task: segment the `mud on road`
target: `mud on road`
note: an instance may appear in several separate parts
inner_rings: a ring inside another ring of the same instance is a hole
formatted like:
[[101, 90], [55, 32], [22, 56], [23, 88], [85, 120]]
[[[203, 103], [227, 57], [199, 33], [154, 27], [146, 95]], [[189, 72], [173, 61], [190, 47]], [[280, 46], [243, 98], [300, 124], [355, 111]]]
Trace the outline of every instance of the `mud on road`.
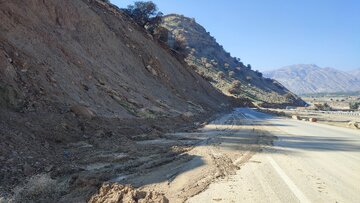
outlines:
[[119, 176], [119, 182], [132, 185], [146, 191], [156, 191], [164, 194], [168, 198], [170, 202], [185, 202], [188, 198], [200, 193], [208, 187], [211, 183], [221, 179], [226, 179], [231, 175], [235, 175], [237, 170], [257, 152], [261, 150], [263, 145], [271, 145], [274, 138], [266, 133], [261, 125], [255, 124], [253, 120], [249, 120], [241, 113], [235, 110], [232, 113], [224, 115], [199, 129], [193, 132], [183, 133], [168, 134], [166, 139], [161, 139], [139, 142], [148, 147], [152, 145], [172, 145], [174, 150], [182, 150], [183, 152], [168, 163], [150, 169], [138, 171], [137, 173]]
[[[256, 124], [253, 120], [249, 120], [240, 112], [235, 110], [230, 113], [222, 115], [210, 122], [195, 130], [188, 132], [163, 134], [159, 136], [147, 136], [125, 141], [128, 150], [117, 150], [102, 148], [95, 143], [81, 142], [73, 143], [71, 147], [74, 151], [70, 150], [69, 163], [65, 163], [61, 166], [55, 164], [48, 172], [36, 173], [14, 189], [12, 199], [19, 200], [33, 200], [67, 202], [86, 202], [93, 196], [92, 200], [99, 199], [114, 198], [115, 191], [127, 192], [123, 197], [132, 197], [135, 203], [140, 197], [149, 198], [153, 196], [160, 197], [161, 202], [184, 202], [189, 198], [205, 190], [210, 184], [219, 180], [227, 179], [230, 175], [235, 175], [237, 170], [257, 152], [261, 150], [263, 145], [271, 145], [274, 138], [266, 133], [261, 125]], [[86, 155], [80, 158], [73, 157], [75, 153]], [[108, 185], [116, 182], [115, 186]], [[103, 184], [107, 186], [100, 189]], [[128, 185], [124, 189], [123, 185]]]

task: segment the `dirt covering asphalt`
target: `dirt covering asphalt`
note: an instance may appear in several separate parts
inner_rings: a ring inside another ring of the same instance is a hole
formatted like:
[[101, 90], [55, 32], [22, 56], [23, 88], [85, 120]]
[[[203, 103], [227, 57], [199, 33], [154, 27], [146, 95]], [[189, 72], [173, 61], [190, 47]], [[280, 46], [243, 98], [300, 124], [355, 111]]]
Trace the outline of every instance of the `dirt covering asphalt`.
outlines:
[[230, 108], [231, 104], [230, 99], [223, 95], [198, 75], [173, 53], [165, 49], [147, 33], [115, 7], [100, 0], [47, 0], [32, 0], [26, 1], [0, 1], [0, 199], [13, 199], [18, 202], [38, 201], [47, 202], [84, 202], [100, 188], [103, 182], [110, 180], [119, 174], [126, 172], [130, 173], [155, 166], [171, 160], [182, 152], [183, 148], [174, 149], [170, 146], [159, 146], [145, 147], [137, 143], [143, 140], [162, 139], [166, 133], [193, 128], [216, 113]]
[[[70, 0], [58, 1], [27, 0], [0, 1], [0, 111], [0, 202], [86, 202], [92, 200], [102, 202], [104, 196], [114, 193], [123, 193], [127, 195], [112, 197], [120, 199], [126, 197], [134, 200], [159, 198], [163, 201], [185, 201], [188, 197], [200, 192], [216, 178], [225, 177], [238, 169], [239, 164], [231, 164], [235, 157], [246, 157], [258, 149], [258, 135], [254, 136], [252, 131], [240, 130], [247, 138], [238, 142], [239, 153], [223, 153], [221, 146], [231, 140], [230, 135], [239, 131], [234, 128], [216, 129], [206, 128], [193, 132], [208, 121], [213, 120], [215, 114], [228, 111], [234, 105], [233, 100], [222, 94], [185, 64], [177, 55], [164, 48], [143, 30], [115, 7], [100, 0]], [[230, 114], [218, 123], [232, 125], [240, 121], [237, 116]], [[225, 139], [218, 135], [230, 136]]]
[[[45, 202], [85, 202], [91, 200], [91, 202], [102, 202], [107, 196], [109, 200], [115, 198], [119, 199], [128, 198], [141, 202], [139, 197], [145, 198], [156, 197], [156, 202], [182, 202], [206, 189], [211, 183], [219, 179], [223, 179], [235, 174], [246, 161], [255, 153], [261, 150], [261, 146], [271, 144], [273, 138], [260, 128], [251, 123], [240, 114], [235, 111], [229, 114], [218, 115], [216, 119], [198, 129], [192, 130], [182, 127], [177, 129], [183, 133], [170, 132], [141, 134], [135, 137], [117, 136], [112, 135], [104, 129], [99, 131], [98, 136], [90, 137], [84, 140], [67, 144], [56, 143], [56, 145], [43, 143], [38, 152], [27, 156], [33, 155], [33, 160], [47, 159], [38, 164], [44, 168], [36, 168], [36, 163], [29, 162], [29, 157], [22, 159], [24, 153], [17, 155], [12, 155], [15, 164], [21, 164], [18, 159], [27, 161], [17, 173], [9, 174], [15, 169], [15, 165], [6, 165], [5, 169], [9, 175], [2, 178], [9, 184], [2, 188], [2, 192], [12, 191], [11, 195], [3, 196], [3, 200], [11, 200], [18, 202], [40, 201]], [[42, 148], [49, 147], [52, 152], [44, 156]], [[200, 122], [194, 124], [201, 126]], [[83, 135], [87, 135], [87, 129]], [[13, 179], [5, 179], [10, 176]], [[22, 180], [14, 180], [15, 177]], [[22, 174], [26, 171], [27, 175]]]
[[[222, 179], [226, 179], [236, 174], [237, 170], [252, 157], [255, 153], [261, 151], [263, 145], [271, 145], [274, 137], [268, 135], [260, 125], [255, 125], [248, 120], [240, 112], [239, 114], [236, 110], [228, 114], [224, 114], [206, 125], [198, 129], [191, 132], [175, 133], [170, 133], [165, 138], [137, 142], [137, 144], [147, 147], [160, 146], [170, 146], [175, 151], [181, 152], [177, 156], [154, 167], [146, 167], [132, 174], [128, 173], [118, 174], [118, 177], [111, 181], [127, 185], [132, 185], [144, 192], [150, 193], [154, 191], [164, 195], [169, 202], [184, 202], [189, 198], [194, 196], [204, 191], [212, 183]], [[162, 160], [167, 159], [163, 156]]]

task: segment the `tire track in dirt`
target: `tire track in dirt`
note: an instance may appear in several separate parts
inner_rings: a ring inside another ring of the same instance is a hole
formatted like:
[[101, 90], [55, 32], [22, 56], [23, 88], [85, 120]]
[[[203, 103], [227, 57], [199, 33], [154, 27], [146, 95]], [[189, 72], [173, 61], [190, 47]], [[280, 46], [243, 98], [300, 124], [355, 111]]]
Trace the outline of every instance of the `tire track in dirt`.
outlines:
[[176, 133], [168, 136], [169, 138], [181, 140], [186, 139], [198, 140], [189, 149], [171, 161], [161, 165], [151, 168], [144, 173], [137, 173], [122, 181], [136, 186], [145, 191], [157, 191], [164, 194], [168, 198], [170, 202], [184, 202], [189, 198], [198, 194], [207, 189], [210, 184], [219, 180], [227, 178], [232, 175], [235, 175], [242, 165], [248, 161], [254, 154], [261, 150], [262, 145], [266, 142], [262, 141], [266, 135], [262, 131], [262, 127], [254, 124], [252, 120], [245, 119], [244, 115], [238, 112], [234, 111], [231, 113], [223, 116], [217, 119], [194, 132], [188, 133]]

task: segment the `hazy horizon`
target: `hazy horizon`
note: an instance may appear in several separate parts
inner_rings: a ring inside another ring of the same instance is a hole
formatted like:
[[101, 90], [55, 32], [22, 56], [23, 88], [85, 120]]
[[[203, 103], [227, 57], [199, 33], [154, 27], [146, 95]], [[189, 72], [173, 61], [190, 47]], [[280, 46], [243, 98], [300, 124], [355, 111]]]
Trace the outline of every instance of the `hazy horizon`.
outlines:
[[[339, 70], [348, 71], [360, 68], [360, 12], [360, 2], [353, 0], [338, 1], [332, 0], [328, 1], [320, 0], [315, 2], [310, 0], [298, 2], [291, 2], [283, 0], [278, 0], [269, 2], [251, 1], [241, 1], [229, 0], [226, 4], [215, 1], [199, 0], [195, 2], [187, 0], [175, 1], [153, 0], [164, 14], [176, 13], [195, 18], [198, 23], [205, 27], [232, 56], [239, 57], [246, 64], [251, 64], [253, 68], [263, 71], [272, 70], [294, 64], [315, 64], [321, 67], [331, 67]], [[125, 7], [135, 1], [131, 0], [111, 0], [112, 3], [120, 7]]]
[[307, 63], [309, 64], [299, 63], [297, 64], [291, 64], [279, 67], [274, 68], [260, 69], [258, 70], [261, 70], [265, 72], [270, 71], [272, 71], [284, 68], [289, 66], [304, 65], [315, 65], [319, 67], [320, 68], [330, 68], [345, 72], [350, 73], [350, 72], [360, 70], [360, 66], [359, 68], [350, 69], [346, 69], [344, 70], [340, 68], [334, 67], [325, 66], [321, 66], [317, 64]]

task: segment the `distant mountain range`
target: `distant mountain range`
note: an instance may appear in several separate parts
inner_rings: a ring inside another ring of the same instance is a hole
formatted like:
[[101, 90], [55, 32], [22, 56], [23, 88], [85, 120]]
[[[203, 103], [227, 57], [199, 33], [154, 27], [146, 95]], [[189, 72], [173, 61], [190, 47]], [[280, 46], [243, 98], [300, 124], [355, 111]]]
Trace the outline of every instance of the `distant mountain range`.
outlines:
[[316, 65], [312, 64], [298, 64], [284, 67], [276, 70], [264, 72], [264, 76], [278, 81], [290, 90], [298, 94], [321, 93], [346, 92], [360, 91], [360, 69], [350, 72], [346, 72], [342, 71], [332, 68], [321, 68]]
[[360, 79], [360, 68], [355, 70], [354, 70], [350, 72], [351, 75], [359, 79]]

